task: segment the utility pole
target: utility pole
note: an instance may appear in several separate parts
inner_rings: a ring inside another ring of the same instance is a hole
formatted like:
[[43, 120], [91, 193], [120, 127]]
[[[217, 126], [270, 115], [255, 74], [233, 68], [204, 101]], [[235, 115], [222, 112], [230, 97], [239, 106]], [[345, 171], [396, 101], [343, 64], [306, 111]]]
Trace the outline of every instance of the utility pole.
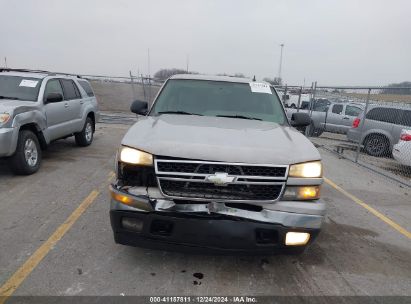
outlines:
[[186, 71], [188, 75], [189, 72], [189, 54], [187, 54], [186, 57]]
[[137, 98], [136, 99], [136, 94], [134, 82], [133, 76], [131, 71], [128, 73], [130, 74], [130, 78], [132, 87], [133, 99], [136, 100]]
[[281, 49], [280, 54], [280, 58], [279, 69], [278, 76], [281, 80], [282, 64], [283, 50], [284, 44], [280, 44]]
[[7, 57], [4, 57], [5, 68], [9, 67], [7, 65]]
[[150, 77], [150, 50], [148, 47], [148, 58], [147, 56], [148, 62], [148, 77]]

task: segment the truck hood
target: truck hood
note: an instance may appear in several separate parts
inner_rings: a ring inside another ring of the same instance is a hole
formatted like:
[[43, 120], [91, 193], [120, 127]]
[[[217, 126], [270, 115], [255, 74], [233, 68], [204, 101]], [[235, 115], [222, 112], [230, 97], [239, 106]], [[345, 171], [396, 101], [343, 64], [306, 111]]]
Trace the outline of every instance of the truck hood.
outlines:
[[16, 112], [16, 110], [22, 108], [27, 109], [25, 108], [30, 108], [30, 109], [36, 106], [36, 102], [32, 101], [13, 100], [7, 99], [0, 99], [0, 113], [8, 112], [9, 113]]
[[143, 117], [129, 129], [122, 141], [122, 145], [139, 149], [158, 156], [165, 156], [201, 160], [258, 164], [271, 164], [284, 165], [321, 159], [319, 152], [307, 138], [293, 128], [269, 122], [231, 118], [183, 115], [164, 114], [159, 116], [151, 116]]

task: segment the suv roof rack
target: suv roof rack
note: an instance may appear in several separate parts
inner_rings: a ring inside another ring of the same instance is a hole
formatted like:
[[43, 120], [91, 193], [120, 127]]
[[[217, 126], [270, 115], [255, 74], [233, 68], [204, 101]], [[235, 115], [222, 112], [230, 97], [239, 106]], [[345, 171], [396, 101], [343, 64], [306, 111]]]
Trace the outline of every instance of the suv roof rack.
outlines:
[[50, 74], [52, 72], [41, 70], [24, 69], [5, 68], [0, 68], [0, 72], [8, 71], [25, 72], [42, 73]]
[[78, 78], [83, 78], [79, 75], [67, 73], [53, 72], [42, 70], [24, 69], [5, 68], [0, 68], [0, 72], [8, 72], [12, 71], [17, 72], [23, 72], [36, 73], [40, 73], [50, 75], [48, 76], [63, 75], [74, 76]]

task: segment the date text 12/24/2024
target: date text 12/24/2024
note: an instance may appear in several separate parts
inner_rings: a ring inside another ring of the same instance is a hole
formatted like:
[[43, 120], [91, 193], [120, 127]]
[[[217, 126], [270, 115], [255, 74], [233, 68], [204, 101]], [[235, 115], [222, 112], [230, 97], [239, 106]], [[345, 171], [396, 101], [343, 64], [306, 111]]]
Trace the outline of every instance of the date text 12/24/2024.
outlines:
[[241, 296], [197, 296], [193, 297], [189, 296], [160, 296], [156, 297], [150, 297], [150, 303], [256, 303], [258, 302], [255, 297]]

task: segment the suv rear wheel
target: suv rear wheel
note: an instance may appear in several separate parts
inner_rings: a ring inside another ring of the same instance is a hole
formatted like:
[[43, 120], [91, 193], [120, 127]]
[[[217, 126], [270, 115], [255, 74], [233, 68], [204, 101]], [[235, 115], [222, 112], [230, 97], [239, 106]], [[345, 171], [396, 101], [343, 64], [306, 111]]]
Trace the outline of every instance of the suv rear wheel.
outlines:
[[11, 168], [15, 174], [24, 175], [29, 175], [37, 172], [40, 166], [42, 157], [42, 151], [37, 137], [31, 130], [27, 130], [20, 131], [17, 145], [16, 150], [14, 154], [11, 158], [10, 164]]
[[367, 153], [372, 156], [380, 157], [383, 156], [387, 156], [389, 151], [389, 142], [387, 138], [383, 135], [379, 134], [372, 134], [368, 136], [367, 136], [364, 142], [364, 148]]
[[94, 128], [92, 119], [89, 117], [86, 118], [85, 124], [82, 131], [78, 133], [75, 134], [75, 140], [77, 145], [83, 147], [88, 146], [92, 143], [93, 139], [94, 132]]

